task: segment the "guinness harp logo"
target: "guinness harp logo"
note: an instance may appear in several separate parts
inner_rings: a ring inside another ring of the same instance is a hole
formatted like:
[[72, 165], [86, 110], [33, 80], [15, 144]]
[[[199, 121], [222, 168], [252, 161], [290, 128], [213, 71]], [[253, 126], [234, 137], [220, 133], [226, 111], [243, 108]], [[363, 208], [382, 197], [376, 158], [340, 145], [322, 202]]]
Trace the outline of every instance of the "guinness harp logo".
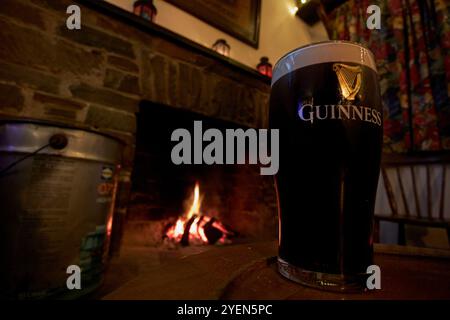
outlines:
[[347, 100], [353, 101], [356, 95], [359, 91], [361, 87], [362, 70], [360, 66], [349, 66], [344, 64], [338, 63], [333, 64], [333, 69], [336, 73], [339, 83], [342, 96]]

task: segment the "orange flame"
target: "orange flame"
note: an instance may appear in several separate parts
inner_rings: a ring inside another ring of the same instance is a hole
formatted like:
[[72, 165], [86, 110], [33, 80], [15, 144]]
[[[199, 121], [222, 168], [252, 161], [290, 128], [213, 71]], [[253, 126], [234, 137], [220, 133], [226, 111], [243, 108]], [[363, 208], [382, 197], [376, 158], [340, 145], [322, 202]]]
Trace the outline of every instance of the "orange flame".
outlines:
[[196, 182], [194, 190], [194, 198], [191, 207], [186, 216], [187, 221], [188, 220], [195, 214], [199, 214], [200, 212], [201, 201], [200, 200], [200, 191], [199, 184], [200, 183]]
[[[178, 242], [182, 240], [188, 222], [196, 215], [189, 228], [189, 243], [196, 244], [203, 244], [209, 242], [204, 228], [207, 223], [211, 221], [210, 217], [201, 214], [201, 208], [202, 196], [201, 198], [199, 183], [196, 182], [193, 195], [193, 199], [189, 210], [181, 217], [179, 217], [175, 224], [169, 228], [166, 234], [167, 237]], [[227, 235], [231, 233], [218, 221], [214, 221], [212, 224], [213, 227], [221, 231], [223, 235], [219, 242], [225, 244]]]

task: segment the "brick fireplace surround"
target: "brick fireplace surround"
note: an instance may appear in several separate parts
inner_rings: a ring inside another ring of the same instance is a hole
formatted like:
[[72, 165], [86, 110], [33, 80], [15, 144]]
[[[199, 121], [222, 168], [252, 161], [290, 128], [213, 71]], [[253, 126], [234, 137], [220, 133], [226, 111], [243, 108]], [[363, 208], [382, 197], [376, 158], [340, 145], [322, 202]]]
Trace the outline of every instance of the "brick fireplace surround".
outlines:
[[[2, 0], [0, 10], [0, 117], [47, 120], [52, 122], [90, 129], [113, 135], [125, 143], [119, 190], [117, 200], [112, 245], [113, 252], [118, 252], [126, 219], [130, 228], [145, 229], [145, 222], [138, 217], [127, 216], [132, 185], [131, 179], [134, 166], [137, 127], [136, 114], [140, 108], [150, 108], [154, 105], [186, 110], [213, 119], [219, 119], [244, 127], [262, 128], [267, 126], [267, 111], [270, 86], [268, 79], [249, 68], [213, 52], [154, 24], [142, 20], [127, 12], [100, 1]], [[241, 199], [242, 205], [237, 204], [234, 221], [241, 219], [243, 223], [235, 226], [237, 230], [255, 238], [270, 239], [276, 237], [276, 205], [271, 177], [258, 176], [259, 168], [249, 168], [249, 173], [232, 186], [243, 191], [234, 193], [250, 199]], [[80, 5], [82, 12], [82, 31], [69, 31], [66, 27], [66, 8], [73, 3]], [[152, 240], [145, 240], [143, 244], [157, 244]], [[249, 221], [253, 228], [245, 225], [244, 221]]]

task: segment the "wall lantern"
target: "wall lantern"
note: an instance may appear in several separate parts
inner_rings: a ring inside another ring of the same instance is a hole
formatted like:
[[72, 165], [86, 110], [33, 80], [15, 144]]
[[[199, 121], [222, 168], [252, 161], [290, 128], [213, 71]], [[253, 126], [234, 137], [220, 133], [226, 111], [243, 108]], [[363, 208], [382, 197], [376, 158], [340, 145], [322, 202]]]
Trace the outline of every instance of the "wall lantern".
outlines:
[[153, 22], [155, 17], [157, 14], [157, 10], [153, 3], [153, 0], [139, 0], [134, 3], [134, 14], [135, 14], [149, 21]]
[[229, 57], [230, 53], [230, 47], [226, 40], [222, 39], [219, 39], [213, 44], [212, 49], [220, 54], [225, 55], [223, 56]]
[[272, 76], [272, 65], [269, 61], [268, 57], [261, 57], [260, 62], [257, 66], [257, 70], [262, 74], [267, 76], [271, 78]]

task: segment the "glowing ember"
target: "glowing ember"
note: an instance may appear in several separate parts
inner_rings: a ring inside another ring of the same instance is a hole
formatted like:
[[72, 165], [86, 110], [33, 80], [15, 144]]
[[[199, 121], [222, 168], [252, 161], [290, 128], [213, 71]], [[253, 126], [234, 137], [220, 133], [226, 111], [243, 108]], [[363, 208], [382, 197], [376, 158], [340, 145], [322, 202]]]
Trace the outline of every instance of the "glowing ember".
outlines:
[[200, 190], [198, 181], [195, 186], [191, 204], [188, 212], [177, 220], [174, 224], [170, 226], [165, 235], [169, 240], [174, 241], [183, 245], [193, 244], [195, 245], [211, 243], [212, 244], [217, 242], [222, 244], [228, 242], [233, 233], [229, 230], [220, 222], [215, 219], [205, 215], [202, 215], [200, 210], [202, 198], [200, 194]]

